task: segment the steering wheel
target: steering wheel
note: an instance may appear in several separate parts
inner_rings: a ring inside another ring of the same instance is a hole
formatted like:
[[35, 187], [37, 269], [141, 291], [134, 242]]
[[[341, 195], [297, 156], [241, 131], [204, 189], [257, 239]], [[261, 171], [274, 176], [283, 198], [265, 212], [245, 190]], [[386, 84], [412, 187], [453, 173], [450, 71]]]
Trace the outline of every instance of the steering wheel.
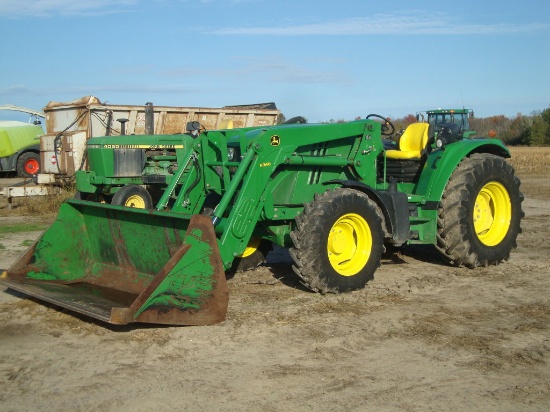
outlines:
[[370, 114], [365, 118], [368, 119], [373, 118], [377, 118], [383, 121], [383, 123], [381, 127], [381, 134], [385, 136], [387, 136], [392, 135], [395, 131], [395, 126], [391, 123], [390, 119], [377, 114]]

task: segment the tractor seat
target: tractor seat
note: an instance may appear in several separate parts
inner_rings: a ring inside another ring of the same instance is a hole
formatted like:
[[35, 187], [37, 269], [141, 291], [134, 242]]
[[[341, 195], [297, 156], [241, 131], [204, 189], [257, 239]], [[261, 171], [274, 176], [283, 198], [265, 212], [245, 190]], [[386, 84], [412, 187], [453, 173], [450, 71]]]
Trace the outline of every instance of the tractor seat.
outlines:
[[428, 142], [428, 129], [429, 125], [428, 123], [418, 122], [409, 125], [399, 140], [399, 150], [386, 150], [386, 157], [393, 159], [421, 159], [424, 150]]

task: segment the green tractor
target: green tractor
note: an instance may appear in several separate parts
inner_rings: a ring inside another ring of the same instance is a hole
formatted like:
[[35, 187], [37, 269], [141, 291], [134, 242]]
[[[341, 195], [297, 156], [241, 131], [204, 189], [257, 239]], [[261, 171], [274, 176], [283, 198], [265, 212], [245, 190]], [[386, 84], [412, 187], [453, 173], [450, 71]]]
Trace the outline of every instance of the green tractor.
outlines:
[[515, 246], [523, 211], [519, 180], [507, 160], [511, 154], [498, 139], [465, 139], [456, 127], [438, 131], [438, 139], [430, 143], [432, 124], [425, 122], [414, 123], [405, 130], [396, 148], [385, 149], [383, 139], [396, 131], [392, 123], [380, 115], [369, 115], [366, 119], [340, 124], [287, 124], [265, 127], [219, 130], [167, 136], [121, 136], [89, 139], [87, 149], [90, 170], [77, 174], [78, 199], [71, 199], [62, 204], [56, 221], [16, 263], [2, 274], [0, 281], [9, 288], [112, 324], [143, 322], [202, 326], [225, 320], [229, 295], [225, 273], [238, 262], [258, 261], [268, 244], [288, 248], [294, 261], [293, 270], [311, 290], [322, 293], [343, 293], [363, 288], [374, 275], [386, 246], [434, 245], [444, 260], [455, 266], [473, 267], [499, 264], [508, 259]]
[[458, 129], [457, 134], [465, 139], [471, 138], [477, 133], [470, 129], [469, 119], [474, 118], [474, 112], [470, 109], [434, 109], [423, 112], [418, 112], [416, 115], [417, 120], [424, 122], [426, 115], [427, 119], [427, 122], [430, 126], [433, 134], [435, 134], [441, 127], [446, 125], [452, 128]]

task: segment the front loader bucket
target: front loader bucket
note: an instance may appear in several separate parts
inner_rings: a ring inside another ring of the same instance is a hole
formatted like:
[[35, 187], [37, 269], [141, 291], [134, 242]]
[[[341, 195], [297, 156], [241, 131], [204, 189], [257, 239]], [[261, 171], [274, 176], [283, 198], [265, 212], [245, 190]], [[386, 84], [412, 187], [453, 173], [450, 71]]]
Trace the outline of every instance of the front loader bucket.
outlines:
[[213, 226], [209, 217], [200, 215], [187, 216], [170, 212], [151, 211], [70, 199], [61, 206], [56, 222], [0, 277], [0, 283], [12, 289], [36, 298], [112, 324], [125, 324], [137, 322], [183, 325], [206, 325], [221, 322], [225, 319], [228, 303], [228, 289]]

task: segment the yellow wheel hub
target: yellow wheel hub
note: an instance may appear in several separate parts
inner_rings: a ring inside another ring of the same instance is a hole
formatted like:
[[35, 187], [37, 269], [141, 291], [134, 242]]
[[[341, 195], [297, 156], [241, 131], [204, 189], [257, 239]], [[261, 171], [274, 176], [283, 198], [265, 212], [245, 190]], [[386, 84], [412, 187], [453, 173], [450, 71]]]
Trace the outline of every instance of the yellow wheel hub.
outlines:
[[247, 246], [242, 254], [237, 256], [237, 257], [241, 258], [245, 258], [252, 255], [252, 254], [256, 252], [261, 242], [261, 238], [251, 238]]
[[359, 215], [351, 213], [339, 218], [332, 227], [329, 233], [327, 245], [327, 252], [330, 263], [337, 273], [343, 276], [354, 276], [365, 266], [369, 259], [372, 248], [372, 236], [370, 228], [365, 219]]
[[489, 182], [480, 191], [476, 199], [473, 214], [473, 218], [475, 231], [480, 241], [487, 246], [493, 246], [497, 245], [503, 240], [507, 233], [510, 226], [512, 211], [511, 201], [508, 193], [505, 187], [501, 184], [497, 182]]
[[137, 195], [133, 195], [129, 197], [128, 198], [124, 204], [124, 206], [138, 208], [145, 209], [145, 201], [141, 196]]

